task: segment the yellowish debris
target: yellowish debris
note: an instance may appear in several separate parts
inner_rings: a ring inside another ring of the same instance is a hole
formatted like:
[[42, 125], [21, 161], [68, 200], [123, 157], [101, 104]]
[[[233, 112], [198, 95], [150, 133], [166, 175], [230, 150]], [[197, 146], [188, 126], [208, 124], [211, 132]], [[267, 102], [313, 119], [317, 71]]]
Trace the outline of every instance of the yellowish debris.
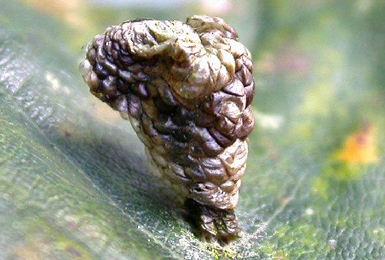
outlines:
[[336, 159], [339, 161], [351, 164], [370, 164], [378, 162], [378, 142], [376, 133], [376, 129], [371, 125], [366, 125], [361, 129], [354, 133], [348, 136], [343, 146], [336, 154]]

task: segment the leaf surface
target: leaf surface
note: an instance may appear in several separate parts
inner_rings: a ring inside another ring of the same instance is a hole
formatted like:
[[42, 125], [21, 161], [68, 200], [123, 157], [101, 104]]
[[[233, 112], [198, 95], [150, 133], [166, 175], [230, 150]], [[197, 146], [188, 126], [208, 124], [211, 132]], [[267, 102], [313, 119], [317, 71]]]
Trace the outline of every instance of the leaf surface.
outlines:
[[[349, 23], [341, 21], [335, 8], [354, 8], [340, 3], [301, 10], [301, 16], [309, 25], [298, 25], [295, 19], [278, 13], [278, 9], [287, 5], [289, 12], [299, 6], [282, 2], [258, 4], [258, 10], [271, 14], [268, 21], [258, 21], [265, 30], [261, 32], [259, 49], [255, 50], [257, 90], [254, 106], [257, 125], [250, 139], [250, 153], [247, 172], [243, 180], [240, 203], [237, 212], [244, 235], [240, 240], [224, 248], [200, 242], [184, 219], [182, 210], [176, 208], [172, 195], [149, 171], [142, 147], [130, 125], [89, 93], [77, 70], [81, 56], [71, 40], [75, 30], [67, 23], [21, 2], [1, 0], [0, 23], [0, 259], [210, 259], [214, 258], [269, 259], [379, 259], [385, 257], [385, 167], [383, 155], [384, 109], [384, 89], [376, 81], [382, 73], [370, 74], [379, 56], [366, 61], [366, 49], [359, 49], [360, 35], [350, 26], [363, 24], [368, 14], [349, 18]], [[355, 153], [369, 160], [348, 161], [335, 154], [349, 154], [345, 158], [356, 158]], [[298, 30], [288, 37], [282, 23]], [[346, 46], [346, 38], [353, 42]]]

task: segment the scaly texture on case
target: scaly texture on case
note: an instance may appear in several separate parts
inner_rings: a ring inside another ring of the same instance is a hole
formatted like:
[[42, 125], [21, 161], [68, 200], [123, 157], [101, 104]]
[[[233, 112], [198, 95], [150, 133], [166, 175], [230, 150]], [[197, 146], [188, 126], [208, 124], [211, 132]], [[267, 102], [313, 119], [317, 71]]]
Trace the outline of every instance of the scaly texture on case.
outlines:
[[177, 21], [133, 20], [108, 28], [104, 34], [96, 36], [86, 47], [86, 59], [80, 64], [80, 70], [93, 95], [120, 112], [123, 118], [129, 119], [138, 136], [145, 145], [148, 156], [159, 171], [160, 177], [170, 181], [181, 200], [185, 201], [191, 216], [205, 238], [228, 242], [238, 235], [239, 231], [234, 211], [238, 201], [241, 179], [245, 171], [248, 148], [247, 138], [254, 126], [250, 104], [254, 95], [254, 86], [252, 62], [250, 53], [237, 39], [237, 33], [221, 19], [204, 16], [193, 16], [184, 23]]

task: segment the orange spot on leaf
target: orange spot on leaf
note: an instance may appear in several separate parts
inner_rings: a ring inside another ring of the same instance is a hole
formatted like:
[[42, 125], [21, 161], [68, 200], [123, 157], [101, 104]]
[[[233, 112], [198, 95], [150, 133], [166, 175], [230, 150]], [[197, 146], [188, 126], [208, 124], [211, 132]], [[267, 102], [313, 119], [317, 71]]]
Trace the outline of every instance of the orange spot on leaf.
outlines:
[[337, 160], [351, 164], [367, 164], [376, 163], [378, 160], [378, 142], [375, 128], [371, 124], [365, 126], [358, 131], [348, 136], [342, 148], [337, 152], [336, 157]]

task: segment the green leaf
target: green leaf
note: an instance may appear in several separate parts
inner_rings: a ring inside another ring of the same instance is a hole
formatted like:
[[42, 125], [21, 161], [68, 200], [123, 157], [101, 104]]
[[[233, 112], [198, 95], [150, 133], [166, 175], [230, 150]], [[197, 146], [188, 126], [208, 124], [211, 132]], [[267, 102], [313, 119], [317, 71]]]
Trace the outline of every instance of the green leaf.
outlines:
[[[87, 40], [69, 24], [15, 0], [0, 1], [0, 258], [5, 259], [242, 259], [381, 259], [385, 257], [385, 164], [383, 155], [384, 137], [376, 135], [384, 132], [385, 91], [382, 85], [384, 53], [377, 43], [385, 40], [384, 31], [377, 27], [384, 22], [383, 4], [373, 1], [373, 6], [363, 7], [352, 1], [336, 1], [303, 7], [300, 1], [265, 1], [254, 5], [259, 18], [258, 49], [254, 50], [257, 90], [254, 106], [257, 125], [250, 139], [250, 153], [247, 173], [243, 180], [240, 203], [237, 212], [243, 232], [241, 239], [224, 248], [202, 242], [197, 238], [170, 194], [148, 170], [142, 146], [128, 122], [92, 96], [76, 69], [81, 57], [76, 42]], [[358, 156], [370, 150], [372, 160], [355, 163], [337, 158], [341, 151]], [[348, 141], [358, 130], [364, 140], [362, 148], [349, 149]], [[244, 26], [237, 24], [242, 39]], [[110, 25], [116, 22], [109, 11]], [[365, 131], [367, 126], [378, 131]], [[99, 23], [95, 17], [90, 22]]]

